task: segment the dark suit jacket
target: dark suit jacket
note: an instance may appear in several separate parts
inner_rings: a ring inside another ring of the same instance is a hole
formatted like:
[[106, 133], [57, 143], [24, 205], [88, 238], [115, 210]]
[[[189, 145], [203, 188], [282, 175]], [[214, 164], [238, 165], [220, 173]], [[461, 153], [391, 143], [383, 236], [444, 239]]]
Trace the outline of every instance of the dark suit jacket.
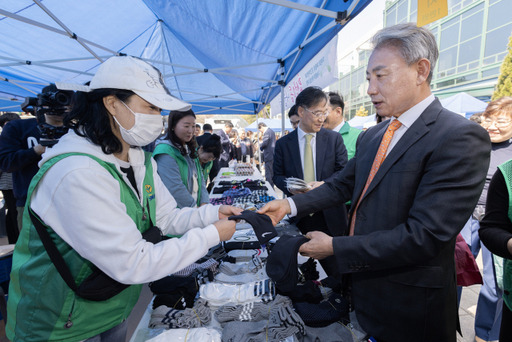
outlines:
[[267, 162], [272, 162], [273, 158], [276, 141], [275, 133], [272, 129], [268, 128], [267, 129], [263, 135], [262, 141], [260, 145], [260, 149], [263, 153], [262, 154], [262, 161]]
[[[347, 163], [347, 152], [340, 134], [336, 132], [322, 128], [316, 135], [316, 169], [317, 181], [328, 180], [334, 173], [343, 169]], [[293, 196], [286, 188], [285, 179], [289, 177], [304, 178], [301, 161], [297, 129], [277, 140], [274, 157], [274, 167], [273, 183], [288, 196]], [[324, 210], [324, 216], [331, 235], [343, 235], [347, 228], [347, 222], [346, 211], [343, 204], [336, 207]]]
[[[338, 265], [343, 273], [352, 273], [352, 298], [358, 320], [362, 327], [379, 341], [456, 341], [457, 314], [456, 279], [454, 260], [454, 248], [457, 235], [471, 214], [482, 190], [489, 162], [490, 144], [488, 133], [478, 125], [443, 108], [437, 98], [410, 127], [385, 159], [359, 205], [355, 226], [355, 237], [334, 237], [333, 246]], [[336, 200], [342, 203], [350, 199], [356, 204], [361, 193], [388, 122], [383, 122], [360, 135], [355, 157], [349, 161], [344, 170], [318, 189], [293, 198], [299, 212], [312, 212], [333, 204]]]
[[228, 135], [227, 135], [225, 131], [221, 129], [216, 134], [220, 136], [222, 148], [223, 150], [219, 158], [218, 163], [220, 168], [227, 167], [231, 158], [232, 149], [232, 145]]

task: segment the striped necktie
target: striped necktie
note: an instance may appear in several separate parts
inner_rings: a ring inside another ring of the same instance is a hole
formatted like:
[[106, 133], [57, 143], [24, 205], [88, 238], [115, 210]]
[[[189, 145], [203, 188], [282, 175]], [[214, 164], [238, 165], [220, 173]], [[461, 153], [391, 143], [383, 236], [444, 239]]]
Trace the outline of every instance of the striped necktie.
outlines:
[[357, 209], [365, 193], [368, 188], [386, 156], [386, 153], [395, 131], [401, 126], [401, 121], [395, 120], [389, 124], [387, 129], [383, 137], [373, 163], [368, 177], [364, 188], [360, 196], [351, 218], [349, 235], [352, 236], [354, 235], [354, 229]]

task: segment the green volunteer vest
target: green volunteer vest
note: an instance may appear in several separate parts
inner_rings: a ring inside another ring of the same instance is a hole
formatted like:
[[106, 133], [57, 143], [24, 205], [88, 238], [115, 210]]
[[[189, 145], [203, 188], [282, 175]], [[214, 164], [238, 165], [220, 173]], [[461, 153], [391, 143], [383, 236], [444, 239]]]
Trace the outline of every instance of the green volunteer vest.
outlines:
[[[155, 156], [161, 154], [168, 154], [177, 162], [182, 182], [187, 188], [188, 184], [188, 164], [185, 158], [178, 150], [178, 149], [168, 144], [162, 143], [156, 146], [152, 156]], [[193, 159], [195, 165], [198, 178], [198, 190], [196, 203], [199, 207], [201, 204], [201, 195], [202, 191], [203, 181], [204, 174], [198, 158]]]
[[[67, 153], [55, 157], [47, 161], [33, 178], [29, 188], [23, 220], [23, 226], [14, 252], [8, 303], [8, 312], [9, 318], [6, 330], [8, 338], [12, 341], [80, 341], [99, 334], [116, 326], [122, 322], [129, 316], [139, 297], [142, 285], [132, 285], [117, 295], [105, 301], [89, 301], [77, 296], [66, 284], [51, 261], [30, 218], [28, 211], [33, 191], [45, 173], [55, 164], [64, 158], [76, 155], [82, 155], [92, 158], [105, 168], [119, 183], [121, 194], [120, 199], [126, 206], [128, 215], [132, 218], [141, 233], [150, 228], [150, 222], [134, 191], [124, 182], [122, 174], [117, 170], [114, 164], [108, 163], [94, 156], [80, 153]], [[50, 227], [46, 226], [59, 251], [64, 258], [78, 286], [92, 272], [92, 264], [83, 258], [56, 234]], [[148, 152], [145, 157], [146, 174], [144, 179], [143, 204], [149, 210], [151, 221], [155, 224], [155, 199], [151, 156]], [[63, 214], [72, 216], [72, 212]]]
[[[501, 287], [504, 291], [503, 297], [505, 303], [510, 310], [512, 310], [512, 260], [499, 257], [493, 255], [495, 262], [497, 278], [500, 283]], [[512, 160], [511, 160], [504, 163], [498, 167], [501, 171], [504, 176], [505, 181], [507, 186], [509, 198], [509, 202], [508, 217], [512, 222]]]
[[210, 161], [203, 166], [202, 167], [203, 174], [203, 178], [205, 182], [205, 184], [207, 179], [208, 179], [210, 171], [211, 171], [213, 165], [213, 161]]
[[343, 139], [343, 141], [347, 151], [347, 156], [349, 161], [355, 154], [356, 150], [356, 145], [357, 139], [359, 135], [362, 131], [358, 129], [351, 127], [348, 123], [346, 121], [339, 131]]

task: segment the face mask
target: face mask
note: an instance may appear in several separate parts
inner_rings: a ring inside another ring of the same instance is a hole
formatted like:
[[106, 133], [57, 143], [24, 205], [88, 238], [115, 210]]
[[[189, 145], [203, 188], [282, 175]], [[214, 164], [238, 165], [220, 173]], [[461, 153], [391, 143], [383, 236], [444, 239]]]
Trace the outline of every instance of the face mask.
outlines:
[[133, 146], [145, 146], [153, 142], [161, 133], [163, 126], [163, 122], [160, 115], [137, 113], [133, 112], [123, 101], [120, 102], [135, 116], [135, 122], [132, 128], [128, 130], [123, 127], [118, 121], [115, 116], [113, 116], [119, 127], [122, 138], [127, 143]]

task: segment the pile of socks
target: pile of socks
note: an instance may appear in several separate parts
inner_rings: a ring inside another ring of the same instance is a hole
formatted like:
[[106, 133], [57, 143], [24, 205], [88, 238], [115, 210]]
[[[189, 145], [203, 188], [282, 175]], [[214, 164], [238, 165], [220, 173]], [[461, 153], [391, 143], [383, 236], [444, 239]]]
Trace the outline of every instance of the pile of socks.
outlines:
[[229, 197], [225, 197], [221, 198], [210, 198], [210, 204], [215, 205], [232, 205], [233, 203], [233, 198]]
[[221, 306], [227, 303], [242, 304], [252, 302], [267, 302], [273, 300], [276, 296], [274, 283], [268, 279], [254, 282], [239, 285], [235, 284], [211, 283], [201, 285], [199, 291], [200, 297], [208, 302], [210, 306]]
[[267, 304], [261, 303], [253, 303], [242, 305], [226, 305], [218, 309], [215, 313], [215, 317], [223, 326], [222, 337], [223, 341], [281, 341], [291, 336], [298, 334], [302, 335], [305, 334], [305, 325], [301, 318], [296, 314], [291, 305], [291, 301], [287, 297], [278, 295], [275, 300]]
[[259, 257], [255, 257], [249, 262], [239, 263], [235, 263], [223, 262], [219, 267], [219, 273], [215, 276], [215, 280], [219, 282], [231, 284], [242, 284], [246, 283], [259, 281], [264, 280], [269, 278], [264, 268], [264, 263]]
[[171, 275], [150, 283], [149, 286], [152, 292], [156, 295], [153, 304], [153, 308], [162, 305], [177, 309], [191, 308], [199, 290], [200, 285], [214, 280], [213, 272], [209, 269], [203, 270], [200, 268], [195, 268], [189, 276], [183, 276]]
[[217, 342], [221, 342], [221, 334], [217, 330], [208, 328], [200, 327], [202, 328], [184, 329], [176, 329], [168, 330], [151, 339], [147, 340], [147, 342], [158, 342], [181, 341], [200, 341]]
[[222, 195], [222, 197], [232, 197], [233, 199], [238, 197], [250, 195], [251, 194], [251, 190], [247, 188], [237, 188], [239, 189], [234, 189], [226, 190]]
[[149, 328], [163, 328], [167, 329], [190, 328], [197, 328], [208, 324], [211, 320], [211, 312], [206, 301], [202, 299], [198, 299], [192, 308], [187, 308], [183, 310], [174, 309], [163, 305], [156, 308], [152, 312], [149, 324]]

